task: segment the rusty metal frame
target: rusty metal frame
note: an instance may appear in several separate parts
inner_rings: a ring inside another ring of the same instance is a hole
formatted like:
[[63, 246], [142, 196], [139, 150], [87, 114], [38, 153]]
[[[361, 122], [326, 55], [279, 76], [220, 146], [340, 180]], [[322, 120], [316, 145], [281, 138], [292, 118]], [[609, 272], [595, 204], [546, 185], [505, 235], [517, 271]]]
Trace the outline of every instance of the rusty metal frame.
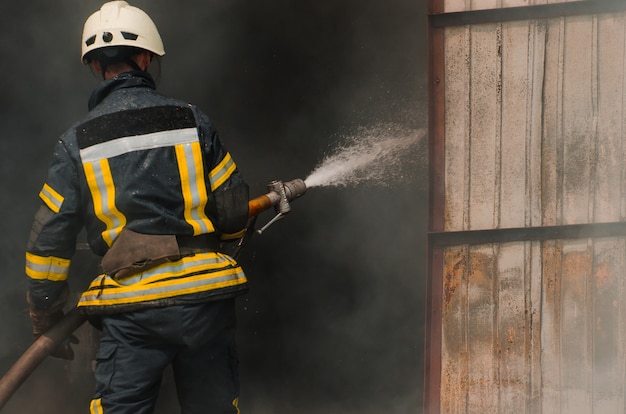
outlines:
[[[428, 44], [429, 144], [429, 201], [428, 228], [429, 232], [444, 232], [444, 161], [444, 142], [445, 90], [444, 27], [435, 27], [430, 23], [428, 29]], [[424, 383], [423, 413], [428, 414], [438, 414], [440, 410], [441, 370], [442, 357], [441, 353], [442, 339], [443, 258], [444, 248], [428, 242], [428, 272], [426, 306]], [[443, 12], [443, 0], [427, 0], [429, 16]]]
[[504, 22], [508, 21], [542, 19], [571, 16], [597, 14], [619, 12], [626, 10], [626, 1], [622, 0], [582, 0], [580, 1], [512, 7], [493, 9], [465, 11], [461, 12], [439, 13], [433, 13], [429, 16], [431, 27], [442, 27]]
[[442, 363], [442, 313], [444, 253], [445, 246], [523, 240], [540, 240], [588, 237], [626, 236], [626, 222], [508, 229], [499, 229], [453, 232], [446, 232], [444, 227], [445, 187], [444, 177], [445, 155], [445, 63], [444, 52], [445, 44], [444, 33], [445, 27], [452, 26], [521, 20], [554, 18], [579, 15], [617, 12], [626, 10], [626, 0], [584, 0], [562, 3], [448, 13], [444, 13], [444, 0], [428, 0], [428, 61], [429, 125], [429, 159], [428, 274], [426, 308], [424, 392], [424, 414], [440, 414], [441, 371]]
[[432, 232], [428, 234], [429, 243], [438, 247], [445, 247], [463, 245], [474, 245], [478, 244], [552, 240], [592, 238], [613, 237], [626, 237], [626, 222], [607, 222], [605, 223], [592, 223], [565, 225], [533, 227], [493, 229], [444, 232]]

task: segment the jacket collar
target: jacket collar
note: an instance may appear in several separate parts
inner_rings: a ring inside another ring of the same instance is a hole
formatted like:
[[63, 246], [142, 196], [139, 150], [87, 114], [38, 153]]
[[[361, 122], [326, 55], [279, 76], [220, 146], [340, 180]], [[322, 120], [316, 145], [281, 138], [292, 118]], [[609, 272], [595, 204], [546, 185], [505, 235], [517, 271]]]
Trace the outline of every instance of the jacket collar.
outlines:
[[142, 71], [129, 71], [118, 75], [113, 78], [103, 81], [93, 92], [90, 97], [88, 105], [90, 111], [115, 90], [136, 87], [148, 87], [156, 90], [156, 85], [152, 77], [148, 72]]

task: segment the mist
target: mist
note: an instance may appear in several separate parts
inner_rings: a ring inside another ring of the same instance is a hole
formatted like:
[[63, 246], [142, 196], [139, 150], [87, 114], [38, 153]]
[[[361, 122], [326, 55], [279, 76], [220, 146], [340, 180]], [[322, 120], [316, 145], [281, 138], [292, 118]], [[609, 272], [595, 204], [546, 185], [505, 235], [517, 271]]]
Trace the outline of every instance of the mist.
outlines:
[[[239, 257], [252, 286], [248, 294], [238, 299], [241, 413], [262, 414], [279, 412], [365, 414], [421, 412], [423, 376], [423, 330], [426, 277], [426, 222], [427, 166], [425, 138], [420, 140], [407, 159], [395, 165], [403, 174], [389, 173], [389, 182], [363, 182], [347, 186], [310, 188], [306, 195], [292, 204], [292, 212], [246, 246]], [[158, 25], [167, 53], [154, 69], [160, 92], [194, 103], [209, 114], [255, 196], [264, 193], [270, 180], [304, 179], [343, 142], [386, 125], [406, 131], [426, 130], [426, 8], [424, 0], [290, 2], [277, 0], [253, 2], [215, 0], [174, 3], [157, 0], [129, 2], [145, 10]], [[3, 2], [0, 30], [2, 106], [0, 128], [2, 211], [0, 239], [2, 263], [0, 302], [0, 372], [4, 373], [33, 341], [25, 300], [24, 249], [55, 142], [60, 134], [87, 111], [87, 98], [99, 81], [80, 62], [80, 38], [84, 19], [101, 6], [100, 0], [51, 2]], [[85, 324], [77, 333], [81, 341], [75, 362], [46, 359], [6, 405], [3, 413], [86, 412], [94, 389], [91, 364], [98, 333]], [[73, 262], [69, 282], [76, 295], [97, 275], [97, 261], [88, 251], [80, 250]], [[165, 374], [157, 413], [178, 412], [173, 381]], [[265, 212], [258, 218], [258, 227], [272, 219], [272, 212]]]

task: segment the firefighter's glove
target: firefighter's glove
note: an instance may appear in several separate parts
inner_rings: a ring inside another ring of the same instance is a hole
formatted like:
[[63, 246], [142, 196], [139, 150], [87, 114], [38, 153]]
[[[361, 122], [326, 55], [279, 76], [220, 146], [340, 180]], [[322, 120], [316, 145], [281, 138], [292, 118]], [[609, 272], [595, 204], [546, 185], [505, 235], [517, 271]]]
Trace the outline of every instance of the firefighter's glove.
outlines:
[[74, 335], [70, 335], [70, 337], [65, 340], [54, 350], [50, 354], [50, 356], [66, 360], [74, 360], [74, 352], [71, 345], [74, 344], [78, 344], [79, 340]]
[[[33, 325], [33, 333], [34, 339], [38, 338], [63, 318], [64, 314], [62, 309], [67, 300], [67, 294], [62, 294], [60, 298], [55, 301], [48, 309], [43, 310], [37, 307], [28, 292], [27, 295], [27, 301], [29, 305], [29, 316]], [[70, 344], [78, 344], [78, 339], [72, 335], [57, 347], [57, 348], [49, 354], [54, 357], [70, 360], [74, 360], [74, 353]]]

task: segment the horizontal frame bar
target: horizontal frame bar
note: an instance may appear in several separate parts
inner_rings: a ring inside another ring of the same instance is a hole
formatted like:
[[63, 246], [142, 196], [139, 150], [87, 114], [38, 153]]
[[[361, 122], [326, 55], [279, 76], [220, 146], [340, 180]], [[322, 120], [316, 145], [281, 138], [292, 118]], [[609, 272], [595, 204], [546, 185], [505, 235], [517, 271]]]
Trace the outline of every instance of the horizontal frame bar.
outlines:
[[433, 27], [442, 27], [492, 23], [522, 20], [531, 20], [555, 18], [569, 16], [596, 14], [620, 12], [626, 10], [626, 0], [584, 0], [579, 1], [538, 5], [512, 7], [444, 13], [431, 14], [429, 17], [430, 23]]
[[576, 239], [610, 237], [626, 237], [626, 222], [609, 222], [605, 223], [596, 223], [553, 226], [495, 229], [442, 232], [432, 232], [428, 234], [429, 243], [433, 246], [440, 247], [445, 247], [470, 244], [504, 243], [509, 242], [554, 240], [563, 239]]

